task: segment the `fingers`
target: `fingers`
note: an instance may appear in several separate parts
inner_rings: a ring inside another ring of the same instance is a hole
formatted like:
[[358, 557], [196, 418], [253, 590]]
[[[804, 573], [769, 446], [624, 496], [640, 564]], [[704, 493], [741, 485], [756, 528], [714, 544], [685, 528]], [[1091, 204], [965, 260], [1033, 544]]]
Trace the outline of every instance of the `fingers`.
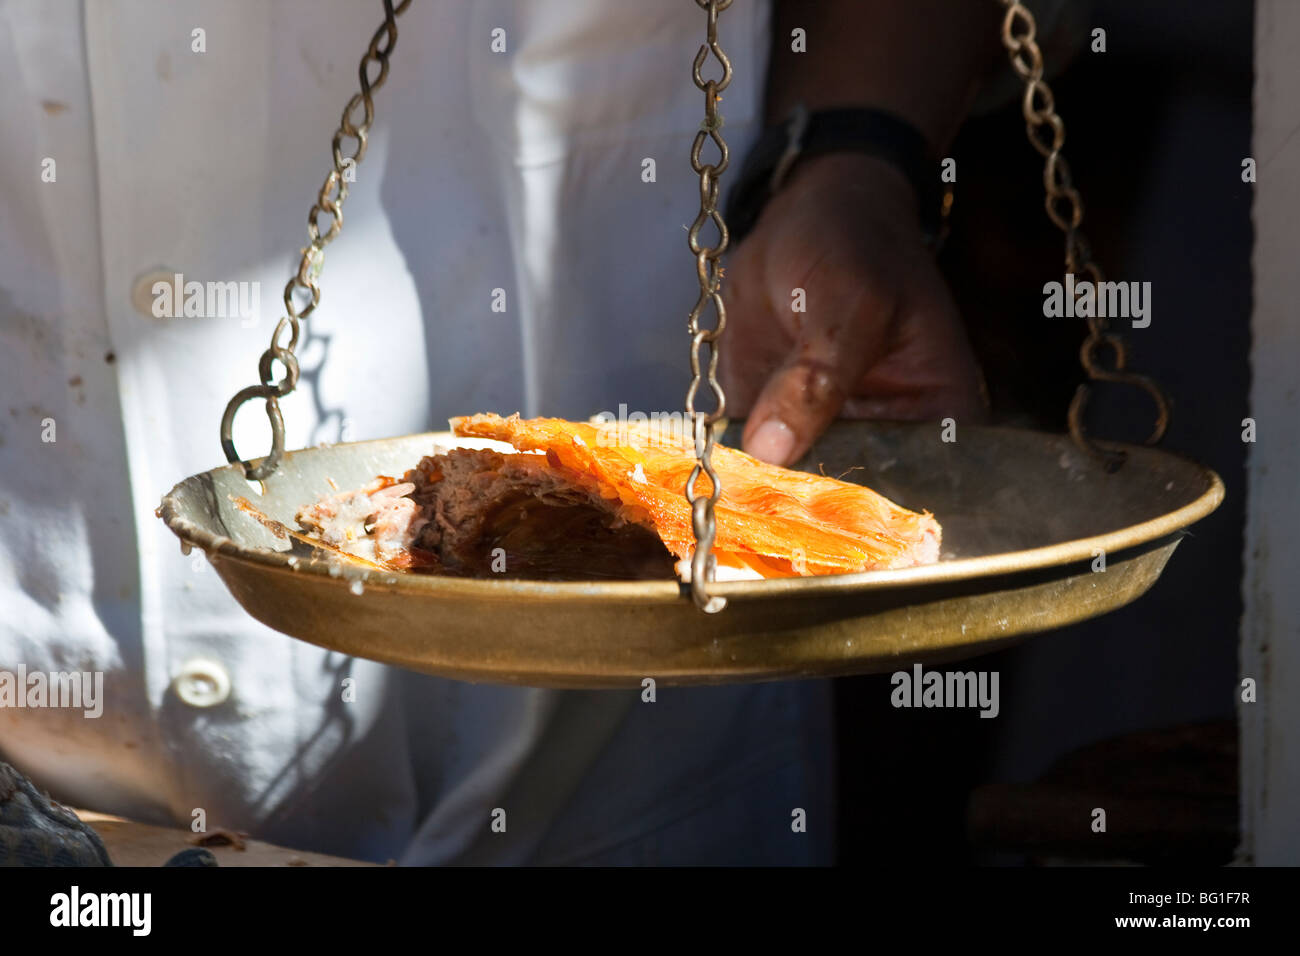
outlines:
[[936, 274], [932, 280], [915, 283], [886, 355], [869, 369], [841, 410], [841, 417], [898, 420], [939, 420], [948, 416], [967, 422], [980, 422], [987, 416], [988, 400], [983, 377], [950, 292]]
[[722, 338], [719, 370], [726, 394], [727, 415], [733, 418], [748, 416], [770, 374], [785, 361], [794, 340], [776, 320], [766, 294], [760, 252], [753, 242], [745, 242], [728, 261], [723, 293], [727, 314], [727, 331]]
[[778, 369], [766, 382], [747, 425], [744, 436], [744, 447], [749, 454], [774, 464], [788, 465], [805, 452], [815, 438], [836, 416], [847, 395], [847, 388], [841, 383], [842, 377], [833, 366], [807, 356], [795, 354], [787, 364]]
[[[747, 416], [743, 445], [752, 456], [787, 466], [800, 458], [832, 420], [841, 414], [898, 419], [976, 416], [982, 409], [980, 377], [956, 307], [928, 251], [919, 244], [908, 187], [859, 167], [844, 158], [824, 157], [804, 169], [765, 211], [754, 233], [738, 248], [727, 277], [728, 335], [721, 350], [729, 416]], [[845, 195], [846, 180], [861, 186]]]
[[835, 417], [865, 371], [882, 356], [895, 309], [894, 302], [851, 271], [829, 265], [820, 278], [810, 274], [807, 286], [818, 291], [817, 321], [798, 321], [794, 346], [783, 363], [766, 380], [750, 415], [744, 434], [744, 447], [750, 454], [774, 464], [787, 465], [799, 458]]
[[745, 428], [744, 447], [751, 455], [776, 464], [789, 465], [804, 454], [818, 435], [837, 417], [897, 420], [938, 420], [949, 416], [973, 423], [984, 419], [988, 397], [956, 308], [937, 273], [913, 278], [906, 298], [896, 298], [891, 289], [863, 269], [851, 270], [829, 263], [824, 274], [809, 281], [809, 287], [822, 290], [816, 319], [796, 324], [796, 339], [781, 363], [765, 380]]
[[938, 421], [944, 418], [951, 417], [961, 422], [980, 424], [987, 420], [987, 407], [977, 391], [973, 396], [969, 388], [952, 386], [925, 391], [911, 391], [894, 395], [847, 399], [840, 409], [839, 417], [846, 419], [862, 419], [886, 421]]

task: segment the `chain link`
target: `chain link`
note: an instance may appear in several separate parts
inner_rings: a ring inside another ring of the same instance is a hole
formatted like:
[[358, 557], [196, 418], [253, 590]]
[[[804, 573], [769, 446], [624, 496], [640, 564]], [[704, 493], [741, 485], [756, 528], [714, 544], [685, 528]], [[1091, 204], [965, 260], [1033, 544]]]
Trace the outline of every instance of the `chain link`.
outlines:
[[[284, 452], [284, 423], [278, 400], [296, 388], [300, 372], [296, 351], [301, 336], [301, 321], [310, 315], [320, 302], [320, 290], [317, 280], [323, 266], [324, 248], [339, 235], [343, 222], [342, 207], [357, 165], [364, 159], [368, 143], [368, 133], [374, 119], [373, 94], [385, 84], [389, 70], [389, 58], [397, 39], [396, 17], [404, 13], [412, 0], [383, 0], [385, 22], [377, 29], [359, 66], [360, 93], [354, 94], [343, 111], [340, 127], [334, 135], [332, 145], [334, 167], [328, 175], [308, 216], [309, 244], [303, 248], [297, 270], [284, 289], [283, 298], [286, 314], [276, 325], [269, 348], [261, 355], [258, 366], [261, 384], [247, 387], [236, 394], [226, 407], [221, 424], [221, 443], [228, 463], [242, 462], [248, 480], [263, 480], [275, 471]], [[240, 458], [234, 446], [232, 435], [234, 416], [243, 403], [262, 397], [272, 429], [272, 450], [256, 469]], [[286, 372], [279, 382], [274, 381], [273, 361], [279, 361]], [[353, 139], [357, 146], [350, 157], [343, 154], [344, 139]], [[320, 214], [329, 214], [328, 226], [322, 231]], [[353, 118], [359, 107], [365, 112], [359, 123]], [[288, 330], [289, 341], [281, 346], [281, 337]], [[372, 78], [372, 66], [379, 66]]]
[[[1105, 279], [1080, 228], [1083, 217], [1083, 204], [1062, 151], [1065, 140], [1065, 126], [1055, 109], [1054, 97], [1044, 78], [1043, 56], [1036, 40], [1036, 21], [1020, 0], [998, 0], [1006, 9], [1002, 27], [1002, 41], [1014, 70], [1025, 82], [1022, 111], [1029, 141], [1045, 160], [1043, 179], [1047, 217], [1064, 233], [1066, 273], [1086, 277], [1098, 287]], [[1119, 383], [1141, 388], [1154, 400], [1158, 417], [1145, 444], [1154, 445], [1162, 439], [1169, 421], [1169, 402], [1160, 387], [1150, 378], [1126, 370], [1127, 353], [1124, 340], [1110, 331], [1106, 317], [1095, 315], [1087, 318], [1089, 331], [1080, 351], [1080, 361], [1090, 380]], [[1091, 389], [1087, 383], [1081, 383], [1071, 403], [1068, 418], [1070, 433], [1076, 444], [1101, 461], [1112, 471], [1124, 462], [1123, 451], [1102, 449], [1086, 436], [1084, 418]], [[1109, 349], [1112, 361], [1108, 367], [1099, 353]]]
[[[720, 178], [730, 164], [730, 152], [721, 132], [724, 121], [716, 105], [732, 79], [732, 64], [717, 42], [718, 15], [729, 7], [733, 0], [695, 0], [707, 16], [706, 40], [693, 61], [692, 78], [705, 97], [705, 118], [694, 138], [690, 154], [691, 169], [699, 176], [700, 210], [688, 233], [689, 246], [695, 256], [699, 296], [689, 315], [688, 330], [691, 337], [690, 367], [693, 376], [685, 398], [685, 411], [692, 424], [697, 462], [688, 479], [684, 493], [692, 508], [692, 525], [696, 544], [693, 555], [691, 583], [693, 600], [704, 612], [713, 613], [725, 608], [726, 599], [709, 593], [708, 586], [716, 577], [716, 558], [711, 552], [716, 533], [715, 505], [721, 494], [720, 483], [711, 461], [717, 423], [725, 414], [725, 395], [717, 377], [720, 337], [725, 329], [726, 314], [720, 291], [722, 269], [718, 262], [729, 244], [729, 234], [718, 207]], [[695, 410], [696, 395], [706, 379], [716, 405], [710, 413]], [[723, 70], [720, 78], [705, 80], [702, 71], [710, 52]], [[718, 230], [718, 245], [708, 246], [701, 243], [700, 232], [711, 221]], [[714, 163], [703, 163], [701, 156], [706, 140], [712, 140], [720, 157]], [[701, 326], [701, 315], [711, 303], [717, 322], [711, 329]], [[706, 495], [696, 492], [696, 483], [703, 473], [710, 481], [710, 492]], [[707, 347], [707, 359], [701, 355]]]

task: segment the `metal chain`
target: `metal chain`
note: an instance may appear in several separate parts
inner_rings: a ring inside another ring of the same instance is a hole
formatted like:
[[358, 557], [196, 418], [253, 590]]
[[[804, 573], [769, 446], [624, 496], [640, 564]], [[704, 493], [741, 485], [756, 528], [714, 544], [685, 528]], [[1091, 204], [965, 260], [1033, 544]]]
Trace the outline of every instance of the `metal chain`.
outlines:
[[[1044, 170], [1045, 206], [1048, 217], [1065, 234], [1065, 264], [1067, 274], [1087, 275], [1098, 289], [1104, 278], [1079, 227], [1083, 217], [1083, 205], [1062, 152], [1065, 138], [1064, 123], [1055, 111], [1053, 94], [1043, 79], [1044, 67], [1041, 51], [1036, 42], [1036, 23], [1030, 11], [1018, 0], [998, 0], [1006, 9], [1002, 27], [1002, 41], [1015, 71], [1025, 82], [1023, 110], [1029, 140], [1046, 161]], [[1111, 332], [1105, 316], [1088, 317], [1089, 333], [1080, 350], [1080, 361], [1090, 380], [1126, 384], [1144, 389], [1156, 404], [1157, 420], [1145, 444], [1154, 445], [1162, 439], [1169, 421], [1169, 402], [1160, 387], [1151, 378], [1125, 370], [1128, 356], [1123, 338]], [[1081, 383], [1071, 403], [1068, 416], [1070, 434], [1078, 445], [1113, 471], [1124, 462], [1123, 451], [1102, 449], [1086, 436], [1084, 418], [1091, 386]], [[1098, 352], [1109, 348], [1113, 364], [1107, 368]]]
[[[692, 79], [705, 96], [705, 118], [694, 138], [690, 156], [692, 169], [699, 175], [700, 210], [688, 233], [690, 249], [695, 254], [699, 296], [689, 315], [691, 382], [686, 395], [685, 411], [692, 423], [697, 462], [688, 479], [684, 494], [692, 506], [693, 530], [696, 544], [692, 559], [692, 595], [696, 605], [709, 614], [722, 610], [726, 604], [725, 598], [710, 595], [708, 586], [716, 577], [716, 558], [711, 552], [716, 533], [715, 505], [721, 494], [720, 483], [711, 461], [717, 423], [725, 414], [725, 395], [717, 377], [719, 340], [725, 328], [726, 314], [720, 291], [722, 271], [718, 261], [729, 244], [729, 234], [718, 207], [720, 176], [729, 166], [729, 150], [721, 133], [723, 119], [716, 107], [721, 94], [731, 82], [732, 64], [717, 42], [718, 15], [729, 7], [733, 0], [696, 0], [697, 5], [707, 13], [706, 43], [701, 46], [693, 62]], [[697, 412], [694, 401], [704, 378], [701, 351], [707, 345], [707, 382], [717, 404], [712, 412]], [[704, 80], [701, 72], [710, 51], [722, 68], [721, 78]], [[700, 240], [700, 230], [711, 220], [719, 232], [717, 246], [704, 246]], [[702, 163], [701, 152], [706, 140], [711, 139], [720, 153], [717, 163]], [[717, 324], [711, 329], [700, 326], [701, 313], [712, 302]], [[712, 484], [708, 496], [696, 493], [696, 483], [703, 472]]]
[[[259, 383], [237, 392], [226, 407], [221, 424], [221, 443], [228, 463], [242, 462], [248, 479], [263, 480], [275, 471], [284, 452], [284, 423], [278, 400], [296, 389], [300, 371], [295, 351], [300, 339], [301, 321], [310, 315], [319, 303], [321, 293], [316, 281], [323, 265], [323, 248], [337, 237], [343, 225], [342, 206], [348, 195], [348, 183], [354, 179], [356, 166], [364, 159], [368, 143], [368, 132], [374, 120], [373, 94], [385, 84], [389, 69], [389, 59], [397, 39], [396, 17], [404, 13], [412, 0], [383, 0], [385, 22], [377, 29], [359, 66], [360, 92], [353, 95], [344, 110], [332, 144], [334, 167], [328, 175], [308, 216], [309, 244], [303, 249], [298, 269], [285, 287], [283, 299], [287, 314], [277, 323], [269, 347], [259, 359]], [[240, 457], [233, 444], [232, 432], [235, 413], [245, 402], [262, 397], [272, 429], [272, 450], [256, 469]], [[273, 382], [273, 362], [278, 360], [286, 371], [280, 382]], [[343, 156], [343, 139], [352, 138], [357, 144], [352, 156]], [[322, 233], [319, 218], [322, 213], [330, 214], [328, 226]], [[363, 108], [364, 116], [359, 123], [353, 118], [358, 108]], [[278, 343], [287, 328], [290, 340], [283, 346]], [[300, 305], [296, 298], [305, 294], [310, 299]], [[379, 68], [372, 78], [371, 73], [374, 64]]]

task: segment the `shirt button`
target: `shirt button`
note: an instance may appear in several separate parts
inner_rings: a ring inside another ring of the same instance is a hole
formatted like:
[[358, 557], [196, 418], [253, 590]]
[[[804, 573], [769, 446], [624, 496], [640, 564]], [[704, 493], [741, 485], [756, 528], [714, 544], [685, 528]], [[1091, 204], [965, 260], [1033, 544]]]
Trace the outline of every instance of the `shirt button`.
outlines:
[[[175, 271], [158, 269], [137, 277], [132, 290], [131, 298], [133, 306], [140, 315], [149, 319], [165, 319], [180, 312], [178, 307], [169, 313], [164, 306], [173, 298], [175, 277]], [[154, 285], [161, 282], [165, 283], [171, 291], [161, 294], [167, 298], [160, 299], [160, 293], [154, 293]], [[161, 302], [162, 315], [154, 315], [154, 302]]]
[[184, 664], [172, 683], [172, 687], [177, 696], [187, 705], [198, 708], [206, 708], [218, 706], [229, 698], [231, 687], [230, 679], [226, 670], [220, 663], [207, 659], [192, 659]]

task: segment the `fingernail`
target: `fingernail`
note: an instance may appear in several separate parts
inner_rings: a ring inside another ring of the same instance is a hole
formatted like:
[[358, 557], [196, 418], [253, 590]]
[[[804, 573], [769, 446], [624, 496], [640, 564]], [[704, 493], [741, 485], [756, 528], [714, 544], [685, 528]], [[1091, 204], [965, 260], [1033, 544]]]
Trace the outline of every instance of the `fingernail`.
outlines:
[[753, 456], [773, 464], [784, 465], [794, 449], [796, 440], [793, 431], [783, 422], [778, 419], [769, 419], [760, 426], [749, 443], [748, 451]]

